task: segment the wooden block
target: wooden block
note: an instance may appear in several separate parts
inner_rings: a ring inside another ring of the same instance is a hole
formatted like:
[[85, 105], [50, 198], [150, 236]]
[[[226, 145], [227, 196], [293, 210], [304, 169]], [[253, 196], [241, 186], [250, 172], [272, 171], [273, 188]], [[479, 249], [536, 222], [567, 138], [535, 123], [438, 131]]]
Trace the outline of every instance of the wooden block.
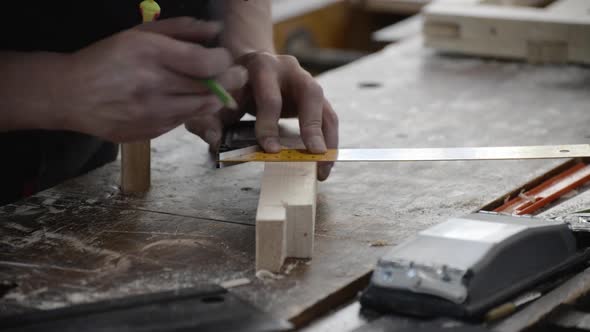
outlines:
[[258, 209], [256, 220], [256, 270], [279, 271], [286, 257], [287, 235], [287, 225], [286, 208], [279, 206], [266, 206]]
[[586, 16], [590, 15], [590, 2], [587, 0], [563, 0], [561, 1], [556, 1], [547, 6], [547, 10], [553, 14], [557, 14], [571, 16]]
[[313, 253], [317, 191], [316, 168], [315, 163], [301, 166], [308, 169], [306, 174], [302, 176], [298, 176], [298, 180], [295, 185], [298, 187], [297, 194], [290, 197], [286, 208], [287, 222], [287, 233], [288, 237], [287, 242], [287, 256], [298, 258], [311, 258]]
[[527, 60], [531, 63], [566, 63], [568, 58], [568, 47], [567, 43], [563, 42], [539, 41], [529, 41], [527, 44]]
[[266, 162], [264, 170], [256, 218], [256, 270], [264, 269], [273, 272], [279, 272], [285, 257], [306, 258], [312, 258], [313, 248], [316, 208], [317, 188], [317, 163]]
[[470, 4], [454, 4], [448, 0], [442, 0], [426, 7], [423, 11], [424, 17], [423, 33], [425, 46], [443, 51], [490, 57], [521, 59], [536, 63], [590, 63], [590, 44], [587, 39], [590, 34], [590, 1], [568, 0], [560, 0], [545, 8], [529, 7], [516, 7], [493, 5], [488, 1]]
[[315, 223], [315, 204], [310, 204], [306, 205], [288, 205], [286, 209], [287, 221], [287, 257], [302, 258], [311, 258], [313, 253], [313, 247]]
[[459, 25], [452, 23], [443, 23], [429, 22], [423, 25], [423, 33], [429, 37], [440, 38], [459, 38]]
[[143, 193], [149, 190], [151, 183], [151, 158], [150, 141], [144, 141], [140, 142], [128, 143], [122, 144], [121, 151], [121, 160], [122, 164], [121, 171], [121, 190], [125, 193]]

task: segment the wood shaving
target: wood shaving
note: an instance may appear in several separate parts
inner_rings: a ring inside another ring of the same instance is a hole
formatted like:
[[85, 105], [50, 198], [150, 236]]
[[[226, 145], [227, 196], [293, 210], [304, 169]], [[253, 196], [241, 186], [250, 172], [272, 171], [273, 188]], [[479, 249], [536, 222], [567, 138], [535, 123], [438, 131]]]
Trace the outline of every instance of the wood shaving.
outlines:
[[220, 283], [220, 286], [227, 289], [247, 285], [251, 283], [250, 279], [246, 278], [238, 278], [240, 279], [236, 279], [225, 281]]
[[287, 265], [284, 272], [287, 275], [289, 275], [294, 268], [298, 265], [298, 261], [296, 261], [292, 263]]
[[380, 247], [389, 246], [390, 244], [389, 242], [382, 240], [379, 240], [371, 242], [369, 246], [372, 247]]
[[269, 271], [265, 270], [260, 270], [256, 272], [256, 277], [261, 280], [263, 281], [267, 281], [278, 280], [283, 278], [283, 276], [275, 274]]

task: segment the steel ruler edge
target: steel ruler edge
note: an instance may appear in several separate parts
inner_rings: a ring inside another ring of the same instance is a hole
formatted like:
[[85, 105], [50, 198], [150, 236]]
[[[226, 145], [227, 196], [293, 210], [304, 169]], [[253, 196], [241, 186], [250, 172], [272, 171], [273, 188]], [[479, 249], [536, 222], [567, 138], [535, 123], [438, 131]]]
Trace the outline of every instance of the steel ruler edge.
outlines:
[[277, 153], [265, 153], [258, 145], [226, 152], [219, 154], [219, 163], [268, 162], [359, 162], [446, 161], [493, 160], [547, 159], [590, 157], [590, 144], [570, 144], [566, 145], [509, 146], [489, 147], [459, 147], [437, 148], [385, 148], [331, 149], [323, 154], [312, 154], [302, 149], [284, 149]]

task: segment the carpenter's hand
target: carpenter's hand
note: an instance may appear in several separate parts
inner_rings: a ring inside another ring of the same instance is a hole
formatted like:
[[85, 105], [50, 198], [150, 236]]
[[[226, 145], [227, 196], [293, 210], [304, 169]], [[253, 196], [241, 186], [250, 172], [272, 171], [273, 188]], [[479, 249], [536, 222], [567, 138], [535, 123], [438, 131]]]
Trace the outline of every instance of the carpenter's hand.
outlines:
[[[238, 59], [238, 63], [247, 68], [249, 77], [248, 89], [243, 89], [235, 93], [238, 100], [254, 99], [256, 106], [256, 133], [258, 141], [265, 151], [273, 153], [280, 151], [278, 120], [282, 117], [298, 117], [302, 139], [307, 149], [313, 153], [323, 153], [328, 148], [338, 148], [338, 118], [328, 101], [324, 97], [322, 89], [311, 75], [301, 67], [294, 57], [260, 52], [248, 54]], [[243, 112], [237, 112], [224, 109], [220, 112], [196, 117], [186, 124], [188, 129], [200, 136], [212, 146], [218, 147], [224, 125], [228, 126], [237, 121], [243, 116]], [[318, 180], [326, 180], [334, 163], [319, 163], [318, 174]]]
[[201, 22], [190, 18], [176, 18], [147, 23], [108, 38], [71, 55], [69, 59], [68, 71], [64, 73], [62, 80], [68, 91], [55, 96], [64, 110], [63, 121], [68, 129], [93, 135], [116, 142], [124, 142], [154, 138], [174, 128], [200, 113], [216, 111], [222, 107], [216, 96], [198, 82], [202, 78], [214, 78], [229, 90], [240, 89], [247, 81], [247, 72], [243, 67], [235, 66], [228, 51], [221, 48], [207, 48], [198, 44], [211, 39], [220, 32], [217, 24]]

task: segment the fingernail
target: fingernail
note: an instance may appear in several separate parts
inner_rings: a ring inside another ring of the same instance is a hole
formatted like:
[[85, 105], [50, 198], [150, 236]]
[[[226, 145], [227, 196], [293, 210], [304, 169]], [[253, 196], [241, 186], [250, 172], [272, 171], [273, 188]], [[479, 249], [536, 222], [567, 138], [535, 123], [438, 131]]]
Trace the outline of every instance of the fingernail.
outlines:
[[318, 180], [323, 181], [327, 179], [331, 172], [331, 170], [333, 166], [333, 164], [330, 164], [326, 165], [319, 165], [318, 170]]
[[281, 148], [281, 147], [277, 138], [275, 137], [268, 137], [263, 140], [263, 146], [266, 152], [275, 153], [280, 152]]
[[205, 136], [205, 140], [208, 144], [212, 146], [216, 145], [218, 141], [220, 138], [219, 134], [216, 130], [210, 129], [206, 132]]
[[327, 149], [324, 141], [322, 137], [317, 136], [313, 136], [309, 141], [309, 150], [313, 153], [322, 153], [326, 152]]

